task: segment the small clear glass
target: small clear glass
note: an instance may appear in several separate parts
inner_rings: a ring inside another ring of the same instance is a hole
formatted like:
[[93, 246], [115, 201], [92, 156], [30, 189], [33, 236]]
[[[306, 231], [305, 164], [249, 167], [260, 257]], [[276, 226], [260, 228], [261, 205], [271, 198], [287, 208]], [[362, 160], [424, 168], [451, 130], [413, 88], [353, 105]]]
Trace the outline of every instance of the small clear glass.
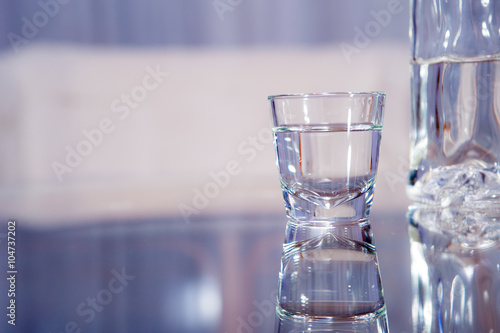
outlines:
[[278, 167], [288, 220], [281, 266], [278, 312], [279, 316], [297, 319], [337, 321], [361, 320], [385, 316], [385, 305], [377, 257], [368, 217], [372, 203], [379, 156], [385, 94], [380, 92], [344, 93], [327, 93], [276, 95], [269, 97], [272, 111]]

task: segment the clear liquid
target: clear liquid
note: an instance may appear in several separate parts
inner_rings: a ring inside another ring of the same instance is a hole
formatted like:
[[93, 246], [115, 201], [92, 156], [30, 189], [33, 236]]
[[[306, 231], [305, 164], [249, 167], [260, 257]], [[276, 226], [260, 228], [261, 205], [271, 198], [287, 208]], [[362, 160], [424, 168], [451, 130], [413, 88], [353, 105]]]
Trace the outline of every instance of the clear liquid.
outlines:
[[[361, 197], [363, 202], [361, 209], [369, 209], [378, 162], [378, 153], [381, 136], [381, 127], [370, 124], [354, 124], [350, 126], [340, 125], [314, 125], [292, 126], [275, 129], [278, 162], [282, 186], [289, 215], [295, 218], [311, 219], [325, 217], [333, 217], [327, 211], [340, 205]], [[355, 211], [353, 217], [358, 217]]]
[[408, 193], [413, 200], [444, 206], [475, 205], [483, 201], [497, 202], [500, 197], [500, 171], [499, 167], [500, 157], [500, 59], [482, 58], [466, 58], [415, 63], [412, 68], [412, 120], [411, 137], [412, 141]]

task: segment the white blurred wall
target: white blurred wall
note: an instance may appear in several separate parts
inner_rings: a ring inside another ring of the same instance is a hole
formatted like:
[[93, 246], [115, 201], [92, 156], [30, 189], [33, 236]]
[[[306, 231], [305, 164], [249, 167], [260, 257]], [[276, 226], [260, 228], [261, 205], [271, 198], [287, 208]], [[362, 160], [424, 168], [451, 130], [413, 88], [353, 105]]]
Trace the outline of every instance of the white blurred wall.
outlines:
[[[382, 90], [387, 92], [386, 109], [374, 211], [404, 206], [407, 201], [404, 189], [406, 178], [409, 141], [409, 54], [407, 45], [400, 43], [375, 44], [361, 50], [348, 61], [338, 44], [313, 47], [250, 47], [238, 49], [186, 48], [132, 49], [60, 44], [32, 43], [18, 54], [0, 53], [0, 87], [3, 96], [0, 100], [0, 158], [0, 193], [5, 217], [27, 220], [36, 225], [70, 224], [99, 219], [119, 220], [128, 217], [162, 215], [182, 217], [181, 210], [191, 206], [199, 215], [271, 212], [284, 212], [272, 143], [267, 139], [271, 122], [267, 96], [271, 94], [301, 92]], [[233, 172], [227, 183], [222, 177], [217, 191], [211, 183], [216, 183], [210, 175], [228, 168]], [[87, 153], [80, 161], [73, 159], [73, 168], [67, 164], [68, 148]], [[208, 185], [212, 197], [204, 201], [196, 198], [197, 189], [203, 192]], [[94, 143], [90, 146], [81, 141], [90, 142], [83, 130], [94, 134]], [[123, 94], [137, 96], [128, 107]], [[65, 166], [57, 176], [54, 161]], [[102, 138], [93, 130], [101, 125]], [[164, 74], [152, 75], [156, 71]]]

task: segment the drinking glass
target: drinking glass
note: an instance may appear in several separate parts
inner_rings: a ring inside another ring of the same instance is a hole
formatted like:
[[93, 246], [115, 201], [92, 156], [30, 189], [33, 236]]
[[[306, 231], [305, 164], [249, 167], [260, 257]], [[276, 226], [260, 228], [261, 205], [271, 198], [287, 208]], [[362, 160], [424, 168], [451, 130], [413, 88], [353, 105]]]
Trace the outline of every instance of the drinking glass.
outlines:
[[278, 167], [288, 220], [283, 251], [277, 312], [279, 316], [302, 320], [353, 321], [385, 317], [385, 305], [376, 251], [373, 241], [369, 219], [369, 214], [373, 199], [381, 136], [385, 94], [380, 92], [351, 93], [345, 92], [279, 95], [269, 96], [272, 111]]

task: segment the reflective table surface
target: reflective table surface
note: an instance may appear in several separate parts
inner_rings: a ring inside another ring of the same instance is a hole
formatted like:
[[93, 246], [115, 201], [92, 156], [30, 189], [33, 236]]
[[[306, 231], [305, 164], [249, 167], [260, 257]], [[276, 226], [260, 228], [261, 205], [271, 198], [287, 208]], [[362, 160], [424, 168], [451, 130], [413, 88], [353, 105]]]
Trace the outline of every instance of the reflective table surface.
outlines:
[[[254, 215], [199, 218], [188, 224], [180, 220], [159, 217], [147, 219], [124, 221], [101, 221], [69, 228], [38, 229], [24, 228], [21, 220], [16, 223], [16, 326], [9, 325], [5, 319], [0, 322], [1, 332], [186, 332], [273, 332], [276, 324], [275, 309], [279, 267], [284, 233], [285, 217], [281, 215], [271, 216]], [[411, 308], [410, 257], [406, 211], [374, 215], [372, 219], [373, 232], [378, 251], [391, 332], [411, 332]], [[0, 281], [0, 287], [4, 292], [10, 286], [5, 278]], [[7, 234], [2, 234], [0, 239], [5, 246]], [[3, 297], [4, 310], [9, 301]], [[7, 267], [3, 257], [1, 267]]]
[[[16, 326], [9, 325], [5, 317], [0, 323], [0, 332], [174, 332], [178, 333], [205, 332], [231, 333], [272, 332], [276, 330], [275, 304], [285, 221], [282, 215], [256, 215], [195, 218], [188, 224], [175, 219], [158, 217], [147, 219], [123, 221], [100, 221], [69, 228], [36, 229], [23, 227], [22, 221], [16, 221], [16, 279], [15, 284]], [[439, 311], [434, 307], [417, 303], [427, 301], [424, 294], [413, 296], [411, 266], [413, 258], [414, 280], [424, 281], [429, 268], [428, 253], [410, 256], [410, 245], [419, 247], [416, 226], [409, 228], [407, 210], [391, 212], [373, 212], [372, 227], [377, 249], [385, 294], [390, 331], [398, 333], [414, 332], [412, 324], [412, 303], [415, 311], [422, 310], [419, 316], [431, 316], [424, 311]], [[471, 272], [480, 272], [484, 290], [498, 291], [500, 265], [480, 270], [473, 268]], [[490, 304], [482, 309], [489, 326], [498, 329], [500, 294], [489, 293]], [[9, 305], [4, 293], [9, 287], [9, 281], [4, 278], [0, 281], [3, 310]], [[459, 304], [455, 304], [454, 320], [467, 321], [458, 314], [468, 315], [466, 309], [456, 311]], [[438, 279], [442, 289], [436, 288], [446, 299], [447, 282]], [[8, 240], [4, 232], [0, 237], [4, 249]], [[431, 285], [437, 273], [435, 269], [428, 280]], [[3, 256], [1, 262], [2, 268], [8, 266]], [[451, 268], [442, 267], [443, 271], [452, 274]], [[469, 304], [466, 299], [462, 299], [462, 304]], [[468, 292], [460, 297], [467, 298]], [[419, 332], [427, 331], [420, 327]]]

